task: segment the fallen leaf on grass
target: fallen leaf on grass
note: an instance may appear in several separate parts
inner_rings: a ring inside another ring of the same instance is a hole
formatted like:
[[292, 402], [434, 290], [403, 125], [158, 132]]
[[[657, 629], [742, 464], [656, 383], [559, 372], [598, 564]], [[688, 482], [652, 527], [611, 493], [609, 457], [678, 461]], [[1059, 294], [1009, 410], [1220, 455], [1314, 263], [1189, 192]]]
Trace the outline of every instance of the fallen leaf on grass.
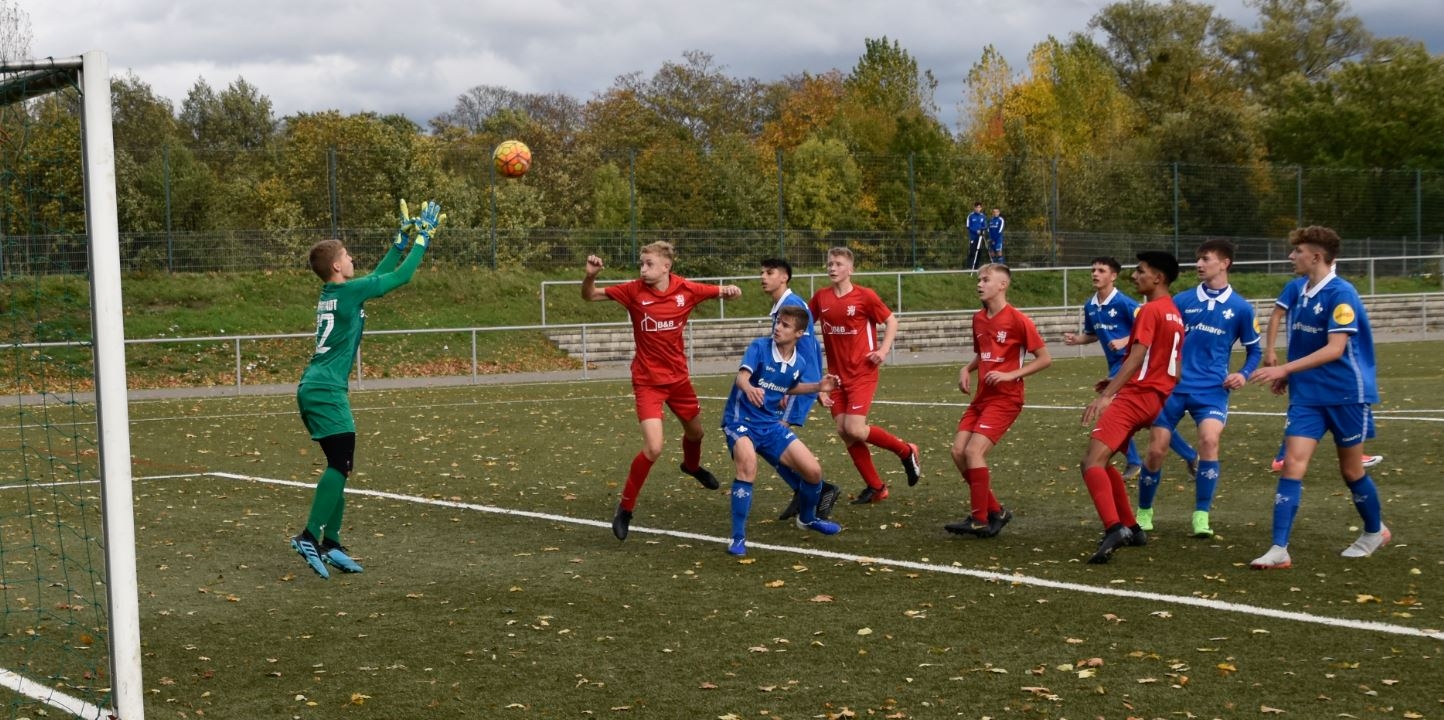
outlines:
[[783, 587], [786, 583], [782, 580], [778, 579], [765, 583], [764, 586], [768, 588], [776, 588]]
[[872, 629], [865, 627], [857, 630], [856, 633], [859, 636], [867, 636], [872, 634]]
[[710, 682], [704, 682], [699, 685], [699, 689], [709, 690], [716, 689], [719, 687], [715, 684]]
[[828, 603], [834, 600], [833, 596], [824, 594], [820, 594], [810, 598], [810, 601], [816, 603]]
[[366, 700], [371, 698], [371, 696], [360, 693], [352, 693], [350, 696], [349, 703], [355, 705], [363, 705]]
[[1356, 594], [1356, 603], [1362, 604], [1367, 603], [1378, 603], [1382, 601], [1379, 597], [1369, 594]]
[[1280, 709], [1267, 706], [1260, 706], [1260, 712], [1267, 714], [1283, 714], [1287, 711]]
[[1225, 675], [1237, 671], [1237, 667], [1230, 663], [1220, 663], [1216, 666], [1221, 673]]

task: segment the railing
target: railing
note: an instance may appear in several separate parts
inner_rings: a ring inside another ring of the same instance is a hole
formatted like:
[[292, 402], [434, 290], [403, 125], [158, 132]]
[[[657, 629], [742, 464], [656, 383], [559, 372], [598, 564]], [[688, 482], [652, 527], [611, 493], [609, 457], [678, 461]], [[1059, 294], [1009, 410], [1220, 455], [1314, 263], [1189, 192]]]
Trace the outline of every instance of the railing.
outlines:
[[[1388, 263], [1398, 266], [1432, 267], [1444, 291], [1444, 254], [1404, 255], [1380, 257], [1340, 258], [1338, 264], [1346, 275], [1363, 275], [1368, 289], [1360, 294], [1375, 295], [1379, 265]], [[931, 275], [960, 276], [964, 277], [975, 276], [975, 270], [936, 270], [855, 272], [853, 278], [893, 278], [894, 294], [890, 307], [896, 312], [907, 312], [904, 291], [905, 279]], [[1083, 287], [1091, 286], [1091, 266], [1071, 266], [1073, 267], [1009, 268], [1014, 275], [1041, 272], [1062, 273], [1060, 307], [1078, 307], [1070, 301], [1070, 274], [1083, 274]], [[1235, 272], [1292, 273], [1290, 261], [1285, 256], [1278, 259], [1235, 262], [1233, 266]], [[545, 327], [557, 327], [549, 324], [547, 314], [549, 287], [578, 287], [582, 280], [547, 280], [540, 284], [540, 324]], [[818, 287], [828, 285], [827, 273], [795, 273], [793, 282], [807, 281], [807, 291], [803, 298], [811, 297]], [[690, 278], [698, 282], [727, 283], [754, 281], [758, 278], [756, 274]], [[1180, 258], [1183, 278], [1191, 264], [1187, 259]], [[726, 299], [719, 299], [721, 318], [726, 318]], [[618, 284], [627, 280], [598, 281], [598, 286]], [[1119, 258], [1125, 265], [1124, 275], [1131, 263]], [[878, 290], [878, 283], [864, 283]]]
[[[589, 322], [564, 324], [381, 330], [367, 330], [367, 337], [389, 336], [464, 335], [469, 339], [470, 361], [470, 384], [478, 384], [481, 377], [478, 349], [485, 335], [510, 332], [552, 333], [575, 330], [581, 335], [580, 378], [589, 379], [595, 342], [592, 336], [601, 331], [610, 338], [616, 331], [629, 332], [629, 322]], [[232, 347], [234, 387], [238, 393], [246, 385], [244, 343], [284, 340], [314, 341], [314, 333], [288, 333], [127, 339], [126, 345], [187, 344], [222, 343]], [[1386, 299], [1418, 302], [1419, 314], [1411, 319], [1419, 332], [1426, 332], [1439, 323], [1439, 314], [1430, 315], [1431, 300], [1437, 305], [1444, 293], [1414, 293], [1377, 296], [1366, 295], [1364, 300]], [[711, 326], [753, 322], [761, 326], [769, 322], [767, 317], [695, 318], [686, 327], [689, 360], [695, 361], [696, 334]], [[88, 348], [91, 343], [73, 341], [15, 344], [0, 347], [31, 349], [62, 348]], [[972, 310], [900, 312], [908, 319], [957, 317]], [[1079, 305], [1066, 303], [1058, 306], [1028, 308], [1029, 312], [1040, 314], [1074, 311]], [[356, 387], [365, 388], [363, 354], [359, 352], [356, 359]], [[297, 365], [294, 377], [298, 379], [302, 368]], [[1395, 330], [1402, 329], [1395, 323], [1390, 326]]]

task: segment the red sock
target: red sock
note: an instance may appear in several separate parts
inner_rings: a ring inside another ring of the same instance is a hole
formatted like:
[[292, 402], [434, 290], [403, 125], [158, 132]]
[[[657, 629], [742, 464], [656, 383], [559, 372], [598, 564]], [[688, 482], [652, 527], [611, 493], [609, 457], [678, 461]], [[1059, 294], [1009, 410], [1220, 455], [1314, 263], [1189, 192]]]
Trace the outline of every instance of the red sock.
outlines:
[[643, 453], [639, 452], [632, 461], [623, 490], [620, 503], [622, 508], [630, 512], [634, 509], [642, 487], [655, 461], [647, 459]]
[[690, 471], [694, 471], [700, 469], [700, 459], [702, 443], [700, 438], [693, 440], [683, 437], [682, 441], [683, 453], [683, 468]]
[[1110, 463], [1106, 468], [1109, 479], [1115, 506], [1119, 517], [1119, 522], [1130, 528], [1138, 523], [1132, 509], [1126, 484], [1119, 470]]
[[1103, 467], [1091, 467], [1083, 469], [1083, 478], [1098, 515], [1105, 528], [1110, 528], [1119, 523], [1118, 513], [1109, 475]]
[[964, 474], [969, 486], [971, 513], [975, 520], [986, 523], [987, 522], [991, 496], [990, 479], [990, 472], [988, 467], [968, 468]]
[[881, 489], [884, 485], [876, 469], [872, 459], [870, 449], [866, 443], [859, 442], [847, 446], [847, 451], [859, 473], [866, 484], [873, 489]]
[[877, 426], [870, 426], [866, 442], [890, 451], [901, 456], [909, 452], [910, 448], [908, 444], [885, 430]]

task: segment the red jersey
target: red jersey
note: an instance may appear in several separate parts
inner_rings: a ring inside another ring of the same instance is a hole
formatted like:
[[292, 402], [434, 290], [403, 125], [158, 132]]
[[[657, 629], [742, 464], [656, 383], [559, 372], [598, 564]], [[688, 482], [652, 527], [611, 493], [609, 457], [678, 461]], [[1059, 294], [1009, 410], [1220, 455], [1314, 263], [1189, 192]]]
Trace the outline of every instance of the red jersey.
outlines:
[[1129, 345], [1142, 344], [1147, 347], [1144, 363], [1137, 373], [1127, 381], [1124, 387], [1151, 390], [1165, 396], [1171, 393], [1179, 378], [1181, 348], [1184, 341], [1185, 326], [1180, 313], [1170, 296], [1166, 295], [1143, 304], [1135, 318]]
[[1035, 353], [1045, 345], [1032, 320], [1025, 314], [1009, 304], [990, 319], [986, 307], [976, 313], [972, 320], [973, 348], [979, 362], [975, 401], [998, 397], [1007, 397], [1023, 402], [1024, 384], [1022, 379], [988, 386], [983, 380], [990, 371], [1012, 372], [1022, 368], [1024, 352]]
[[645, 385], [664, 385], [686, 380], [689, 376], [689, 368], [685, 352], [683, 329], [693, 309], [702, 301], [718, 297], [721, 291], [719, 286], [693, 282], [671, 273], [666, 293], [659, 293], [639, 279], [603, 288], [607, 296], [627, 308], [632, 323], [636, 349], [631, 366], [633, 383]]
[[816, 292], [809, 303], [810, 311], [819, 323], [829, 372], [838, 376], [846, 383], [851, 378], [877, 377], [880, 369], [867, 361], [867, 355], [878, 348], [877, 325], [886, 323], [892, 313], [875, 292], [868, 288], [855, 285], [848, 293], [839, 297], [831, 286]]

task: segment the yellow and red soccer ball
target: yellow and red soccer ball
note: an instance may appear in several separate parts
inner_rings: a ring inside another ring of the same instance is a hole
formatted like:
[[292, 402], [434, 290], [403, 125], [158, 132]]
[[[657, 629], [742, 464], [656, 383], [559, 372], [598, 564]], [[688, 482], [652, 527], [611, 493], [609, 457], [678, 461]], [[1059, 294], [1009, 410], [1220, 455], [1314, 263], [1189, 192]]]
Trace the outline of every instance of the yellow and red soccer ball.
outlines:
[[497, 172], [506, 178], [517, 178], [523, 176], [529, 169], [532, 159], [532, 154], [527, 145], [517, 140], [507, 140], [498, 145], [494, 151], [493, 158]]

